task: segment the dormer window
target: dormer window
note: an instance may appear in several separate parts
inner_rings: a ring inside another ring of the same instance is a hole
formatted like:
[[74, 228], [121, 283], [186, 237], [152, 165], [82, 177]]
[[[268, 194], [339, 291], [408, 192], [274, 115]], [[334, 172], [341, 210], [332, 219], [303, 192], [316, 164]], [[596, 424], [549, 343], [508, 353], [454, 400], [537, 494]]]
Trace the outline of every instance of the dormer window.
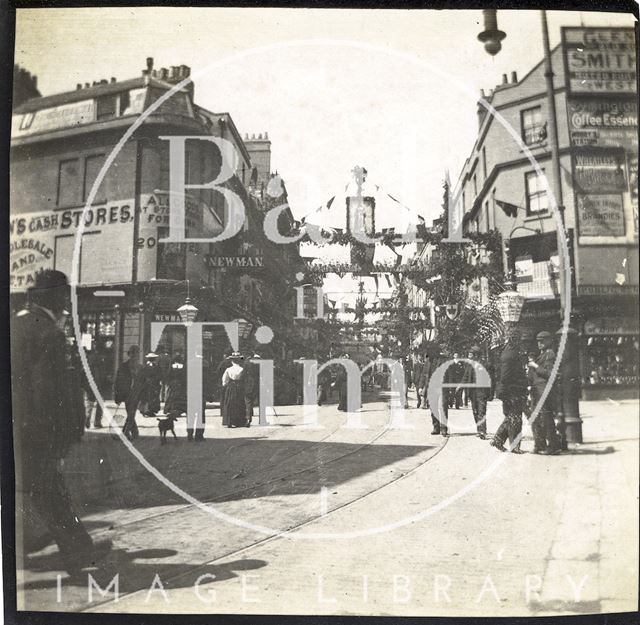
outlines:
[[129, 90], [118, 94], [110, 94], [98, 97], [97, 100], [97, 109], [96, 120], [102, 120], [107, 119], [123, 115], [130, 106]]
[[97, 98], [97, 112], [96, 119], [101, 120], [115, 117], [118, 113], [118, 94], [111, 94], [103, 96]]

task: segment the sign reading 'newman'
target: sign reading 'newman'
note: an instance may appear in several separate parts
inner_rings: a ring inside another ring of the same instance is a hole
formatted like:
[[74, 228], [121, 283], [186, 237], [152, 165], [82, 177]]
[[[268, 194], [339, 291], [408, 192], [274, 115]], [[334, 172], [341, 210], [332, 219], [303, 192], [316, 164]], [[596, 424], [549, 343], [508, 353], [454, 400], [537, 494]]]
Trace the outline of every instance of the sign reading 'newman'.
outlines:
[[596, 94], [594, 93], [636, 94], [637, 89], [636, 72], [636, 49], [634, 29], [609, 28], [563, 27], [562, 33], [564, 57], [568, 91], [573, 94], [584, 93]]

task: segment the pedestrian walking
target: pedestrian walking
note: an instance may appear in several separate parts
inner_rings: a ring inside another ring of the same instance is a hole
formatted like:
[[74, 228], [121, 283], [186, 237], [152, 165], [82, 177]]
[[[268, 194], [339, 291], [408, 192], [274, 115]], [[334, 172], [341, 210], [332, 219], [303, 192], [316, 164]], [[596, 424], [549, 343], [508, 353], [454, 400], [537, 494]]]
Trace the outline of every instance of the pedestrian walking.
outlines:
[[138, 438], [139, 432], [135, 418], [138, 409], [145, 417], [155, 417], [160, 410], [160, 373], [157, 364], [157, 354], [150, 352], [145, 357], [145, 365], [139, 368], [134, 378], [129, 397], [125, 403], [127, 410], [127, 419], [123, 428], [123, 432], [128, 438], [133, 439]]
[[245, 394], [245, 370], [242, 365], [243, 359], [242, 355], [238, 352], [233, 352], [230, 356], [231, 365], [225, 369], [222, 378], [222, 385], [225, 390], [224, 395], [224, 419], [223, 423], [229, 427], [248, 427], [250, 424], [247, 419], [246, 413]]
[[[478, 437], [484, 440], [487, 432], [486, 425], [487, 401], [489, 389], [484, 387], [467, 387], [473, 415], [476, 425]], [[478, 377], [478, 373], [480, 366], [485, 367], [486, 365], [484, 358], [482, 358], [482, 349], [477, 345], [473, 345], [468, 354], [468, 358], [478, 364], [467, 364], [463, 378], [463, 384], [473, 384], [477, 382]]]
[[[453, 362], [449, 367], [445, 375], [445, 381], [452, 384], [461, 384], [465, 371], [465, 365], [459, 358], [459, 353], [455, 352], [453, 355]], [[448, 405], [449, 408], [453, 408], [460, 409], [462, 404], [462, 388], [458, 386], [455, 388], [447, 389]]]
[[404, 400], [404, 408], [407, 409], [409, 408], [408, 398], [408, 394], [409, 390], [413, 383], [413, 361], [411, 355], [407, 354], [403, 359], [404, 381], [404, 391], [405, 395]]
[[[34, 286], [29, 289], [29, 306], [11, 319], [12, 398], [16, 483], [16, 522], [17, 536], [22, 537], [22, 544], [18, 544], [20, 557], [42, 548], [52, 540], [56, 542], [66, 570], [72, 575], [95, 562], [111, 548], [109, 540], [95, 544], [75, 511], [61, 472], [61, 461], [82, 437], [85, 420], [84, 408], [77, 398], [82, 382], [72, 369], [71, 355], [67, 353], [65, 337], [61, 328], [65, 309], [68, 305], [69, 289], [65, 274], [50, 269], [37, 274]], [[30, 517], [28, 511], [32, 507], [47, 528], [49, 534], [37, 540], [28, 533]]]
[[[556, 429], [554, 417], [554, 389], [552, 388], [544, 402], [540, 407], [537, 416], [531, 424], [534, 437], [534, 453], [558, 454], [561, 450], [561, 440]], [[536, 359], [531, 358], [527, 365], [530, 376], [532, 391], [532, 399], [534, 407], [540, 403], [541, 397], [550, 377], [556, 355], [552, 347], [553, 337], [548, 331], [541, 331], [536, 337], [539, 353]]]
[[416, 359], [414, 364], [413, 373], [413, 381], [416, 392], [417, 403], [416, 408], [420, 408], [422, 401], [423, 380], [424, 364], [425, 366], [423, 354], [417, 352]]
[[[244, 362], [245, 376], [245, 391], [244, 398], [247, 423], [247, 427], [251, 424], [253, 417], [254, 407], [258, 400], [259, 384], [259, 379], [258, 366], [250, 361], [252, 357], [250, 353]], [[260, 358], [256, 354], [255, 358]]]
[[[339, 411], [347, 412], [348, 408], [348, 377], [345, 368], [339, 364], [337, 367], [337, 372], [335, 380], [335, 385], [338, 391], [338, 398], [339, 396], [338, 407]], [[349, 354], [343, 354], [342, 359], [349, 359]]]
[[506, 451], [504, 444], [508, 438], [509, 442], [509, 450], [513, 453], [523, 453], [520, 448], [520, 440], [522, 428], [522, 415], [526, 403], [527, 393], [527, 380], [524, 359], [520, 350], [520, 343], [516, 335], [510, 335], [500, 356], [499, 367], [499, 376], [496, 386], [496, 397], [502, 401], [502, 408], [504, 417], [495, 434], [490, 444], [501, 451]]
[[223, 359], [218, 366], [216, 370], [216, 378], [220, 388], [219, 399], [220, 411], [223, 425], [229, 426], [228, 418], [224, 415], [225, 394], [226, 390], [222, 383], [223, 376], [226, 369], [232, 366], [231, 356], [232, 354], [232, 350], [226, 350], [223, 356]]
[[[108, 377], [107, 369], [108, 367], [106, 356], [100, 348], [97, 346], [87, 354], [87, 359], [90, 373], [99, 392], [103, 397], [107, 389]], [[85, 404], [86, 414], [85, 428], [90, 428], [93, 415], [94, 428], [102, 428], [102, 420], [103, 412], [102, 407], [91, 387], [87, 372], [83, 372], [82, 377], [86, 400]]]
[[420, 387], [419, 396], [422, 400], [421, 405], [424, 410], [429, 409], [428, 389], [431, 373], [434, 369], [433, 363], [434, 359], [427, 351], [424, 357]]
[[123, 433], [127, 436], [134, 438], [138, 437], [138, 429], [135, 420], [135, 413], [137, 409], [137, 404], [134, 405], [132, 398], [132, 390], [134, 382], [141, 368], [141, 364], [139, 360], [140, 351], [138, 345], [131, 345], [127, 351], [128, 359], [120, 365], [116, 374], [114, 385], [114, 400], [117, 406], [124, 402], [127, 416], [123, 428]]
[[161, 395], [160, 397], [161, 401], [165, 403], [168, 389], [168, 381], [173, 360], [167, 351], [164, 349], [159, 353], [158, 364], [161, 380]]
[[[437, 408], [440, 416], [436, 416], [433, 405], [430, 406], [432, 423], [433, 427], [431, 435], [441, 435], [445, 437], [449, 437], [448, 423], [449, 395], [453, 393], [453, 389], [442, 387], [441, 394], [438, 399], [438, 404]], [[442, 352], [437, 352], [433, 353], [432, 371], [434, 371], [447, 360], [447, 356]], [[443, 382], [447, 383], [451, 383], [451, 375], [448, 369], [443, 378]]]

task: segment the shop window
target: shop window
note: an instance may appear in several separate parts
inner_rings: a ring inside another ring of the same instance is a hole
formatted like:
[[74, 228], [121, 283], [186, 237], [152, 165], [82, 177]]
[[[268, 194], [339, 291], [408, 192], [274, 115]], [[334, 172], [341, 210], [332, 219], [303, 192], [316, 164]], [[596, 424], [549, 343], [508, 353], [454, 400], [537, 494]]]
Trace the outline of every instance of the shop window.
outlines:
[[116, 116], [118, 112], [118, 94], [110, 94], [103, 96], [97, 98], [97, 110], [96, 119], [101, 120], [111, 118]]
[[[105, 154], [86, 156], [85, 163], [84, 186], [83, 202], [87, 200], [90, 192], [98, 174], [104, 162]], [[94, 204], [105, 202], [105, 199], [103, 189], [103, 185], [100, 185], [94, 198]]]
[[79, 159], [68, 159], [60, 162], [59, 166], [57, 204], [59, 207], [79, 205], [82, 201], [82, 176]]
[[[526, 172], [525, 177], [526, 197], [527, 203], [526, 207], [528, 216], [546, 212], [549, 206], [544, 175], [539, 175], [535, 172]], [[544, 169], [541, 173], [544, 174]]]
[[542, 117], [541, 106], [531, 108], [521, 111], [521, 117], [522, 139], [526, 145], [531, 145], [543, 141], [546, 137], [546, 122], [542, 123]]
[[[608, 318], [594, 322], [590, 320], [585, 323], [583, 383], [585, 387], [622, 387], [637, 388], [639, 380], [639, 340], [637, 334], [616, 334], [615, 325], [621, 321], [631, 321], [627, 324], [630, 329], [635, 325], [633, 319], [625, 319], [621, 320]], [[621, 327], [618, 332], [625, 332]]]
[[[184, 280], [186, 275], [186, 244], [178, 243], [158, 243], [157, 250], [157, 279]], [[158, 241], [168, 237], [169, 231], [168, 227], [158, 228]]]
[[482, 154], [483, 172], [484, 180], [486, 180], [487, 176], [487, 168], [486, 151], [486, 147], [482, 147]]

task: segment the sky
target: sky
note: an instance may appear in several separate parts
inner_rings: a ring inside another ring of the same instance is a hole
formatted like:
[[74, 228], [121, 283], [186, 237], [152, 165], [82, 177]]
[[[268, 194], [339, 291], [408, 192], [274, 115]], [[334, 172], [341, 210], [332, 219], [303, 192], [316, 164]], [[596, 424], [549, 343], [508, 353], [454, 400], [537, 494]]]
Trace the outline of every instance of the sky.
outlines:
[[[122, 81], [139, 75], [148, 56], [154, 57], [156, 68], [185, 64], [192, 68], [197, 103], [214, 112], [229, 112], [242, 135], [268, 131], [272, 144], [272, 166], [285, 180], [293, 213], [298, 217], [312, 211], [345, 188], [355, 164], [368, 168], [369, 180], [430, 221], [439, 214], [445, 170], [454, 182], [477, 136], [476, 102], [481, 88], [488, 90], [500, 83], [502, 74], [516, 71], [522, 77], [543, 57], [539, 11], [498, 11], [498, 27], [507, 33], [501, 53], [491, 58], [476, 39], [482, 28], [481, 10], [405, 10], [165, 8], [120, 8], [19, 9], [17, 13], [15, 62], [38, 76], [38, 85], [43, 96], [75, 89], [75, 85], [113, 76]], [[549, 11], [551, 46], [559, 43], [561, 25], [633, 25], [633, 17], [619, 14]]]

